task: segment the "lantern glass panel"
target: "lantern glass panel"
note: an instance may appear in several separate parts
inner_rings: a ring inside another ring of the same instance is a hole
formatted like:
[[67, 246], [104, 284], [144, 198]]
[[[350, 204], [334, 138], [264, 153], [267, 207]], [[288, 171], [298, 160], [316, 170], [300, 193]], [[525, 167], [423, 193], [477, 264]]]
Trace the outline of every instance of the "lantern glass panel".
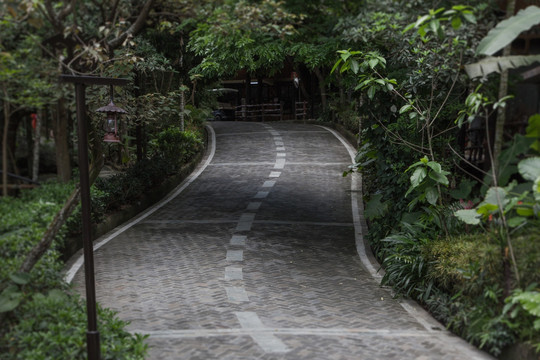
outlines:
[[108, 114], [107, 121], [106, 119], [105, 126], [105, 130], [109, 133], [116, 133], [116, 116], [113, 114]]

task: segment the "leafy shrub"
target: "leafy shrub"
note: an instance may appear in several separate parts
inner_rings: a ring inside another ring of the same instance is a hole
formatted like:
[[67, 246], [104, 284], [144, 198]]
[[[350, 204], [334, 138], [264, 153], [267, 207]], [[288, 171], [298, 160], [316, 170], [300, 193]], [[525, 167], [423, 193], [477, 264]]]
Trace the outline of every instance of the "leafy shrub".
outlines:
[[[17, 311], [17, 315], [20, 320], [2, 340], [2, 347], [6, 349], [2, 358], [8, 360], [23, 359], [86, 359], [86, 327], [87, 321], [85, 303], [77, 296], [57, 290], [52, 290], [46, 294], [37, 293]], [[147, 346], [143, 342], [145, 337], [138, 335], [132, 335], [122, 329], [128, 324], [118, 319], [111, 310], [103, 309], [98, 306], [98, 329], [100, 333], [101, 359], [143, 359]]]
[[500, 284], [502, 280], [501, 275], [502, 261], [500, 247], [492, 243], [488, 234], [473, 234], [441, 239], [426, 244], [423, 250], [423, 255], [430, 264], [427, 274], [429, 278], [433, 279], [439, 288], [452, 294], [463, 292], [469, 295], [477, 295], [483, 291], [482, 287], [487, 283], [491, 285]]
[[[51, 182], [32, 190], [23, 191], [18, 198], [0, 198], [0, 212], [11, 215], [0, 217], [0, 253], [2, 257], [0, 264], [0, 289], [2, 300], [0, 336], [0, 351], [3, 359], [82, 359], [86, 357], [85, 333], [86, 319], [84, 304], [75, 295], [66, 295], [60, 290], [69, 288], [62, 278], [63, 265], [59, 249], [67, 232], [64, 226], [49, 249], [36, 264], [30, 273], [24, 277], [17, 272], [29, 251], [39, 242], [50, 222], [73, 190], [73, 186]], [[123, 330], [126, 324], [116, 319], [110, 310], [98, 309], [101, 319], [100, 330], [103, 338], [102, 349], [104, 359], [142, 359], [146, 347], [141, 336], [133, 336]], [[91, 194], [101, 201], [104, 193], [94, 190]], [[101, 212], [102, 204], [98, 203], [93, 209], [96, 214]]]
[[[0, 289], [10, 283], [9, 276], [17, 272], [26, 255], [42, 237], [45, 230], [55, 215], [60, 209], [73, 187], [53, 182], [49, 182], [36, 189], [23, 191], [19, 198], [4, 197], [0, 198], [0, 212], [9, 215], [0, 217], [0, 254], [2, 254], [2, 261], [0, 261]], [[35, 266], [31, 273], [32, 280], [30, 287], [36, 290], [58, 286], [61, 281], [60, 272], [62, 265], [58, 261], [60, 254], [58, 250], [62, 242], [63, 236], [66, 232], [64, 227], [50, 249]]]
[[415, 299], [425, 299], [429, 297], [434, 282], [426, 276], [428, 268], [428, 264], [422, 254], [422, 249], [430, 241], [416, 229], [410, 229], [412, 231], [391, 235], [382, 240], [385, 245], [380, 256], [384, 259], [382, 265], [385, 270], [385, 274], [382, 280], [382, 285], [392, 285], [398, 294], [405, 295]]
[[171, 127], [164, 130], [158, 134], [155, 141], [158, 155], [169, 162], [171, 171], [177, 170], [179, 166], [190, 161], [198, 152], [201, 148], [203, 144], [200, 135], [196, 132], [188, 130], [182, 131], [177, 127]]

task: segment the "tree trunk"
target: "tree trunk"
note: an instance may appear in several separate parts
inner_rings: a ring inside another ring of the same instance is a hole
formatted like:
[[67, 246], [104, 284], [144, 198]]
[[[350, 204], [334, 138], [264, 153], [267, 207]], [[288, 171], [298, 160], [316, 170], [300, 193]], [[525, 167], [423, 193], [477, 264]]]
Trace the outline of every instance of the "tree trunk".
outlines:
[[[494, 161], [492, 165], [493, 167], [493, 173], [495, 177], [498, 177], [499, 173], [499, 157], [501, 153], [504, 139], [504, 127], [506, 120], [506, 111], [504, 107], [499, 107], [497, 113], [497, 118], [495, 128], [493, 150], [493, 155]], [[498, 98], [500, 99], [506, 96], [508, 91], [508, 70], [501, 71]], [[513, 16], [515, 11], [515, 0], [507, 0], [506, 18]], [[503, 56], [509, 56], [511, 53], [511, 43], [503, 49]], [[498, 184], [497, 178], [492, 179], [494, 184]]]
[[69, 134], [69, 126], [68, 115], [66, 107], [66, 101], [63, 97], [58, 100], [58, 109], [56, 118], [53, 122], [53, 127], [55, 144], [56, 154], [57, 176], [59, 181], [63, 183], [69, 182], [71, 177], [71, 169], [68, 138]]
[[[4, 100], [3, 104], [4, 114], [4, 124], [2, 144], [2, 178], [3, 196], [6, 197], [8, 196], [8, 179], [7, 175], [8, 171], [8, 136], [10, 113], [10, 105], [8, 101]], [[3, 93], [4, 91], [4, 99], [7, 99], [7, 90], [4, 86]]]
[[327, 106], [327, 99], [325, 85], [325, 80], [321, 73], [320, 69], [316, 66], [313, 70], [318, 80], [320, 93], [321, 97], [322, 111], [326, 110]]
[[33, 178], [33, 172], [32, 174], [33, 164], [33, 143], [34, 145], [33, 133], [34, 131], [32, 123], [33, 121], [32, 117], [26, 117], [25, 120], [25, 124], [26, 146], [26, 157], [27, 163], [26, 161], [27, 177], [29, 178]]
[[[36, 244], [28, 254], [25, 259], [18, 272], [29, 273], [43, 255], [50, 247], [54, 239], [57, 235], [62, 226], [63, 226], [78, 204], [80, 200], [80, 186], [78, 183], [77, 185], [60, 211], [56, 215], [48, 227], [38, 244]], [[89, 174], [89, 182], [91, 186], [98, 176], [104, 163], [103, 156], [100, 155], [93, 157], [98, 160], [92, 167]]]
[[37, 115], [36, 118], [36, 122], [35, 135], [33, 149], [33, 153], [32, 176], [32, 180], [37, 182], [39, 175], [39, 160], [40, 152], [41, 130], [41, 122], [42, 124], [41, 116]]

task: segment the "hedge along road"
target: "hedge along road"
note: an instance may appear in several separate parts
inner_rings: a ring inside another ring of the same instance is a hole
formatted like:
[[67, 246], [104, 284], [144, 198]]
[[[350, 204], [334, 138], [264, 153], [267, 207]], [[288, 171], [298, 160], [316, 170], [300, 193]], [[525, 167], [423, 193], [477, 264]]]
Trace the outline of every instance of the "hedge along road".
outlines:
[[[95, 244], [96, 293], [99, 304], [118, 311], [121, 319], [130, 321], [129, 331], [148, 335], [149, 359], [476, 359], [491, 358], [448, 332], [414, 303], [393, 299], [389, 290], [379, 286], [380, 276], [364, 245], [360, 178], [356, 175], [343, 178], [341, 174], [354, 156], [354, 150], [338, 133], [315, 124], [216, 122], [209, 128], [210, 139], [206, 157], [192, 175], [165, 199], [133, 220], [99, 239]], [[84, 273], [78, 258], [67, 274], [67, 278], [84, 296]]]

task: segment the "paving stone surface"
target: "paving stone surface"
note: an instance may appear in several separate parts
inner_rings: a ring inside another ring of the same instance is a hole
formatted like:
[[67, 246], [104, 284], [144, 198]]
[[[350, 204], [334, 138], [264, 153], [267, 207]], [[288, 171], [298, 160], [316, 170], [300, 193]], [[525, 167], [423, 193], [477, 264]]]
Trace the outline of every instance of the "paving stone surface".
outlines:
[[[97, 299], [100, 304], [118, 311], [119, 318], [130, 322], [129, 331], [148, 334], [149, 359], [405, 359], [491, 359], [451, 334], [415, 307], [392, 298], [388, 289], [382, 288], [366, 269], [357, 252], [351, 195], [351, 177], [343, 178], [341, 174], [351, 160], [349, 151], [332, 132], [320, 126], [285, 123], [214, 122], [213, 126], [215, 153], [209, 151], [200, 168], [202, 172], [178, 195], [141, 220], [135, 220], [114, 236], [109, 235], [94, 255]], [[75, 288], [84, 295], [84, 275], [82, 267], [75, 275], [73, 281]]]

